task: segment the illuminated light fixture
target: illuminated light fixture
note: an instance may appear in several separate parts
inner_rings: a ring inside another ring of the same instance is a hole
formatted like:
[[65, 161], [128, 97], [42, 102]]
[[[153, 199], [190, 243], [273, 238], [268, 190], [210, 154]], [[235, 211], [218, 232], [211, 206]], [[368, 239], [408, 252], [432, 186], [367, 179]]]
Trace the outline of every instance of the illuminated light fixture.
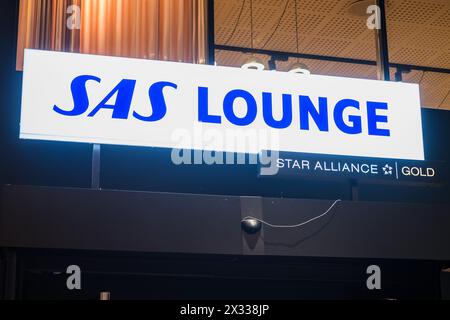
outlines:
[[262, 223], [258, 220], [254, 218], [246, 217], [248, 218], [244, 218], [241, 222], [241, 226], [242, 230], [251, 235], [254, 234], [258, 233], [260, 231], [262, 227]]
[[[259, 70], [261, 71], [265, 69], [265, 67], [261, 59], [258, 58], [252, 55], [242, 66], [243, 69]], [[254, 46], [253, 25], [253, 0], [251, 0], [250, 3], [250, 27], [251, 47], [253, 50]]]
[[246, 61], [242, 66], [241, 68], [246, 69], [256, 70], [260, 70], [261, 71], [265, 69], [265, 65], [263, 64], [262, 60], [256, 57], [252, 57]]
[[292, 64], [288, 72], [291, 73], [299, 74], [310, 75], [311, 73], [306, 65], [302, 63], [297, 62], [293, 64]]

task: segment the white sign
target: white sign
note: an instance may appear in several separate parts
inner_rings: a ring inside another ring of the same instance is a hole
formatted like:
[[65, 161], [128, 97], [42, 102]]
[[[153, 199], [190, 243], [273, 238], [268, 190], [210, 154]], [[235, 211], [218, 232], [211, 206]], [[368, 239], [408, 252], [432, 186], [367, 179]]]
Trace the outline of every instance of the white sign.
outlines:
[[277, 137], [277, 151], [282, 151], [404, 159], [424, 160], [419, 89], [418, 85], [414, 84], [325, 76], [292, 74], [284, 72], [248, 70], [236, 68], [55, 52], [26, 50], [25, 56], [20, 137], [24, 139], [35, 139], [187, 149], [202, 149], [232, 152], [256, 152], [274, 149], [269, 138], [250, 150], [236, 145], [213, 143], [199, 146], [192, 139], [174, 140], [174, 133], [180, 130], [195, 135], [196, 126], [222, 134], [232, 132], [238, 135], [246, 130], [265, 131]]

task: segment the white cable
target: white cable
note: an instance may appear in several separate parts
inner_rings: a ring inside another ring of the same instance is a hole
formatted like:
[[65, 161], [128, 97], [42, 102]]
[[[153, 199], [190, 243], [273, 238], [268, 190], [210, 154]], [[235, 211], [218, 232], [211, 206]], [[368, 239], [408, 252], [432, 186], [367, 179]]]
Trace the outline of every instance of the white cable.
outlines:
[[320, 215], [310, 219], [304, 222], [294, 225], [276, 225], [272, 224], [260, 219], [250, 216], [248, 216], [242, 219], [242, 222], [249, 220], [255, 220], [260, 222], [263, 224], [273, 228], [295, 228], [303, 226], [316, 220], [321, 218], [329, 213], [336, 205], [338, 203], [342, 201], [341, 199], [337, 199], [325, 212]]

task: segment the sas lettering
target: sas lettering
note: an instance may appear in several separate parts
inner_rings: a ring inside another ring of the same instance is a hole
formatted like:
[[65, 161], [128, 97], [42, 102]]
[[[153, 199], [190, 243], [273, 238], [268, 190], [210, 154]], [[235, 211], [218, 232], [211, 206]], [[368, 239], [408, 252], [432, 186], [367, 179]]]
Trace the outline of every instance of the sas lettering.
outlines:
[[[112, 119], [128, 119], [136, 83], [136, 80], [124, 79], [88, 114], [88, 117], [94, 117], [101, 109], [113, 109]], [[78, 116], [83, 114], [88, 110], [90, 105], [86, 87], [87, 81], [93, 81], [100, 83], [101, 79], [97, 77], [88, 75], [83, 75], [76, 78], [72, 81], [71, 88], [74, 104], [73, 108], [68, 111], [55, 105], [52, 109], [58, 113], [67, 116]], [[157, 82], [149, 87], [149, 98], [152, 109], [152, 113], [149, 117], [141, 115], [133, 111], [133, 117], [143, 121], [152, 122], [160, 120], [165, 116], [167, 109], [163, 93], [163, 89], [167, 87], [177, 89], [177, 85], [170, 82]], [[115, 95], [117, 95], [115, 104], [110, 106], [107, 102]]]
[[[343, 99], [337, 102], [330, 113], [330, 103], [326, 97], [320, 97], [313, 99], [305, 95], [298, 95], [297, 100], [299, 118], [298, 127], [300, 131], [317, 130], [324, 132], [330, 131], [329, 119], [333, 119], [335, 127], [341, 132], [351, 135], [362, 134], [365, 128], [369, 136], [390, 136], [390, 130], [382, 127], [388, 125], [388, 116], [381, 113], [388, 111], [388, 104], [383, 102], [366, 101], [365, 107], [367, 118], [362, 120], [361, 111], [362, 106], [359, 101], [351, 99]], [[275, 102], [271, 92], [262, 92], [261, 99], [263, 106], [259, 107], [256, 99], [250, 92], [240, 89], [231, 90], [224, 96], [221, 107], [223, 111], [222, 115], [209, 113], [209, 91], [207, 87], [198, 87], [198, 122], [218, 124], [225, 120], [236, 126], [247, 126], [253, 123], [261, 111], [265, 124], [274, 129], [284, 129], [292, 126], [294, 110], [294, 97], [290, 94], [283, 94], [281, 98], [282, 116], [275, 118], [273, 110]], [[111, 92], [86, 115], [92, 118], [104, 109], [112, 110], [112, 119], [128, 119], [130, 115], [131, 104], [137, 80], [123, 79], [110, 91]], [[86, 87], [88, 82], [101, 83], [101, 79], [91, 75], [82, 75], [75, 78], [71, 84], [73, 108], [54, 106], [53, 111], [65, 116], [79, 116], [85, 114], [90, 107], [90, 103]], [[166, 87], [175, 90], [179, 87], [174, 83], [162, 81], [150, 85], [148, 93], [151, 111], [151, 115], [141, 115], [135, 111], [131, 114], [136, 119], [147, 122], [154, 122], [163, 119], [166, 114], [167, 110], [164, 94]], [[245, 112], [240, 116], [236, 113], [235, 106], [240, 101], [240, 107], [244, 106]], [[117, 99], [113, 105], [107, 103], [114, 95]]]

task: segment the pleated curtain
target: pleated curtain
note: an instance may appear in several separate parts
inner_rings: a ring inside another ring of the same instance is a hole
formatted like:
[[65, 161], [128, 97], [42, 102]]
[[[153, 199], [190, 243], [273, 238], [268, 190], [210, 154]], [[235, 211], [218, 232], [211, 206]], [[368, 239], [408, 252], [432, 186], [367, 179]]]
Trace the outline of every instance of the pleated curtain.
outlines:
[[[29, 48], [138, 58], [177, 61], [196, 63], [206, 63], [207, 51], [207, 0], [20, 0], [18, 38], [17, 63], [17, 70], [22, 70], [24, 48]], [[78, 12], [68, 8], [79, 8], [80, 28], [68, 28], [68, 19], [72, 19]]]

